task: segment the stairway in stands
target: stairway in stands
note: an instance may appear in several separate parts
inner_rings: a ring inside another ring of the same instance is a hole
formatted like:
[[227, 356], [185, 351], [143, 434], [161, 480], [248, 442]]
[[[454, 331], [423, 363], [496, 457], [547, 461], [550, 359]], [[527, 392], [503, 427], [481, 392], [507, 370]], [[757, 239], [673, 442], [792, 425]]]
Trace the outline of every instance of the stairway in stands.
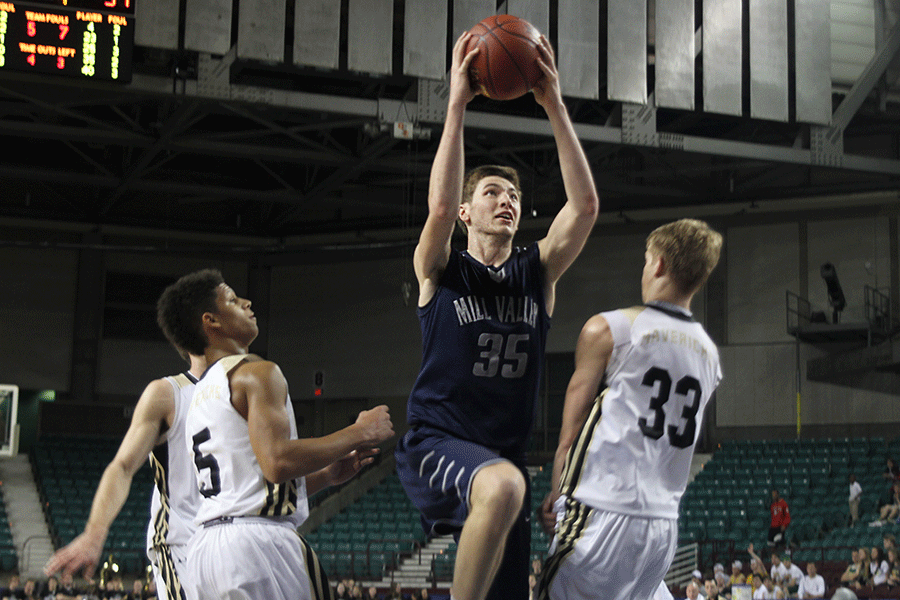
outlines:
[[42, 577], [42, 568], [53, 552], [50, 534], [41, 508], [41, 504], [27, 455], [23, 454], [0, 461], [0, 479], [3, 483], [3, 498], [9, 518], [12, 540], [17, 550], [19, 569], [23, 577]]

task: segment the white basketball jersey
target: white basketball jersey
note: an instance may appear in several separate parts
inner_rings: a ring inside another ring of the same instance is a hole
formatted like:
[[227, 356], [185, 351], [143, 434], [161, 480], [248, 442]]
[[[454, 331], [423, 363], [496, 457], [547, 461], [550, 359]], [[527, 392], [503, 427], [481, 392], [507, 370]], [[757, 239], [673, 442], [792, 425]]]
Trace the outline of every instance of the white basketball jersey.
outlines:
[[[251, 444], [247, 422], [232, 406], [228, 373], [248, 358], [245, 354], [222, 358], [211, 366], [197, 384], [187, 418], [186, 447], [193, 456], [194, 472], [201, 497], [200, 505], [195, 521], [198, 525], [210, 520], [222, 517], [255, 516], [288, 517], [298, 525], [308, 517], [305, 477], [276, 485], [265, 479]], [[288, 395], [285, 399], [285, 409], [289, 417], [291, 439], [297, 439], [295, 420]]]
[[607, 388], [588, 418], [569, 454], [561, 488], [563, 493], [591, 507], [630, 515], [675, 519], [678, 515], [678, 506], [687, 484], [694, 446], [701, 429], [701, 422], [708, 400], [722, 378], [717, 348], [701, 326], [684, 310], [668, 304], [655, 304], [602, 313], [611, 328], [614, 346], [606, 371]]
[[195, 530], [194, 520], [200, 499], [192, 466], [193, 459], [184, 445], [186, 417], [195, 386], [196, 380], [189, 372], [165, 378], [173, 387], [175, 412], [172, 424], [166, 433], [164, 442], [154, 447], [149, 456], [155, 482], [151, 500], [151, 510], [147, 538], [148, 555], [153, 562], [152, 549], [163, 544], [172, 545], [186, 544]]

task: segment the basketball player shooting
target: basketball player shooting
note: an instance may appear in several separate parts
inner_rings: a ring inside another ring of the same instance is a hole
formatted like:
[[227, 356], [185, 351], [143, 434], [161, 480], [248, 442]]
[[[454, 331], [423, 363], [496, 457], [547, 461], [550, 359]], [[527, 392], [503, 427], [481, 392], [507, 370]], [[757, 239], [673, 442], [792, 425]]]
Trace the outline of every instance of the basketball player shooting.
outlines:
[[[540, 584], [538, 599], [583, 600], [596, 597], [599, 589], [608, 600], [650, 599], [655, 594], [669, 594], [660, 586], [676, 550], [678, 506], [687, 484], [694, 447], [707, 402], [721, 379], [717, 348], [690, 312], [691, 301], [718, 262], [723, 237], [700, 221], [685, 219], [659, 227], [647, 239], [642, 281], [642, 306], [601, 313], [586, 321], [577, 343], [575, 371], [567, 388], [560, 438], [553, 465], [553, 490], [542, 506], [544, 529], [556, 531]], [[608, 387], [598, 401], [595, 397], [605, 375]]]
[[[428, 533], [454, 534], [459, 542], [450, 597], [458, 600], [527, 599], [530, 556], [529, 492], [524, 456], [532, 423], [549, 320], [555, 306], [555, 284], [580, 253], [595, 221], [599, 203], [589, 167], [562, 99], [552, 50], [546, 38], [540, 37], [539, 62], [543, 75], [533, 89], [535, 99], [547, 113], [557, 145], [566, 200], [544, 238], [525, 249], [512, 247], [521, 215], [521, 191], [515, 170], [500, 166], [478, 167], [464, 180], [463, 124], [466, 105], [477, 95], [466, 72], [479, 49], [465, 52], [471, 36], [468, 32], [458, 38], [453, 49], [449, 99], [445, 124], [431, 173], [428, 199], [429, 213], [414, 254], [414, 268], [419, 284], [418, 310], [423, 334], [423, 364], [407, 405], [410, 430], [397, 446], [397, 469], [407, 493], [422, 514], [422, 523]], [[468, 233], [466, 252], [450, 248], [457, 217]]]

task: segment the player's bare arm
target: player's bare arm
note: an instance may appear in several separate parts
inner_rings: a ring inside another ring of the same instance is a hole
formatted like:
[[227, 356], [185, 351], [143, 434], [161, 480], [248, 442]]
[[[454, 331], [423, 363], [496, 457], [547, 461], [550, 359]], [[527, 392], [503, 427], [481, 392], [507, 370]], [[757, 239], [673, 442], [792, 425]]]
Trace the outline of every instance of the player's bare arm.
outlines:
[[420, 286], [419, 306], [427, 305], [437, 288], [438, 281], [449, 259], [451, 248], [450, 242], [459, 210], [464, 171], [463, 131], [465, 108], [476, 94], [468, 79], [468, 67], [478, 50], [465, 53], [466, 45], [471, 35], [467, 32], [458, 39], [453, 49], [453, 57], [450, 75], [450, 94], [446, 118], [441, 138], [430, 175], [428, 201], [429, 212], [414, 253], [414, 269]]
[[69, 544], [55, 553], [45, 566], [44, 571], [48, 575], [61, 571], [73, 575], [83, 569], [85, 578], [90, 579], [98, 564], [111, 525], [121, 510], [129, 493], [133, 476], [147, 459], [149, 453], [160, 439], [163, 422], [171, 423], [175, 408], [173, 390], [169, 383], [161, 379], [152, 382], [146, 387], [138, 401], [128, 430], [114, 458], [104, 471], [98, 486], [84, 531]]
[[351, 479], [365, 467], [373, 462], [376, 455], [380, 453], [380, 448], [369, 448], [354, 451], [321, 470], [306, 476], [307, 494], [311, 495], [325, 488], [341, 484]]
[[604, 317], [595, 314], [584, 326], [577, 342], [575, 357], [575, 370], [567, 388], [562, 418], [559, 442], [554, 458], [550, 492], [542, 504], [542, 525], [548, 533], [552, 532], [556, 521], [556, 515], [553, 511], [553, 505], [559, 496], [560, 481], [568, 452], [575, 441], [596, 400], [597, 393], [613, 349], [613, 339], [608, 323]]
[[304, 439], [290, 439], [290, 416], [285, 407], [287, 396], [287, 383], [279, 367], [273, 362], [261, 360], [250, 361], [236, 366], [230, 376], [233, 403], [237, 411], [247, 419], [251, 444], [265, 478], [276, 484], [292, 479], [309, 475], [327, 467], [355, 450], [366, 450], [394, 436], [387, 406], [382, 405], [361, 413], [355, 424], [324, 437]]
[[563, 101], [552, 48], [546, 37], [542, 35], [541, 39], [539, 64], [544, 74], [533, 90], [536, 101], [543, 107], [548, 116], [556, 142], [563, 182], [567, 201], [552, 223], [546, 237], [538, 242], [547, 280], [547, 311], [552, 315], [555, 293], [555, 284], [580, 253], [594, 225], [599, 209], [599, 199], [587, 160]]

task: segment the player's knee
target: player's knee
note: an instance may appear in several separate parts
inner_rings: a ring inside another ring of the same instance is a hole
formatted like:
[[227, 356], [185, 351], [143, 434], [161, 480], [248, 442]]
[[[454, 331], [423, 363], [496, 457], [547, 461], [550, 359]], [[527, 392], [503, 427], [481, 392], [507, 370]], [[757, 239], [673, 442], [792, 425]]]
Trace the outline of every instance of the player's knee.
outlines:
[[478, 474], [474, 483], [472, 498], [473, 504], [482, 504], [501, 515], [508, 516], [511, 520], [516, 517], [523, 504], [526, 488], [525, 478], [519, 469], [509, 463], [499, 463], [482, 469]]

